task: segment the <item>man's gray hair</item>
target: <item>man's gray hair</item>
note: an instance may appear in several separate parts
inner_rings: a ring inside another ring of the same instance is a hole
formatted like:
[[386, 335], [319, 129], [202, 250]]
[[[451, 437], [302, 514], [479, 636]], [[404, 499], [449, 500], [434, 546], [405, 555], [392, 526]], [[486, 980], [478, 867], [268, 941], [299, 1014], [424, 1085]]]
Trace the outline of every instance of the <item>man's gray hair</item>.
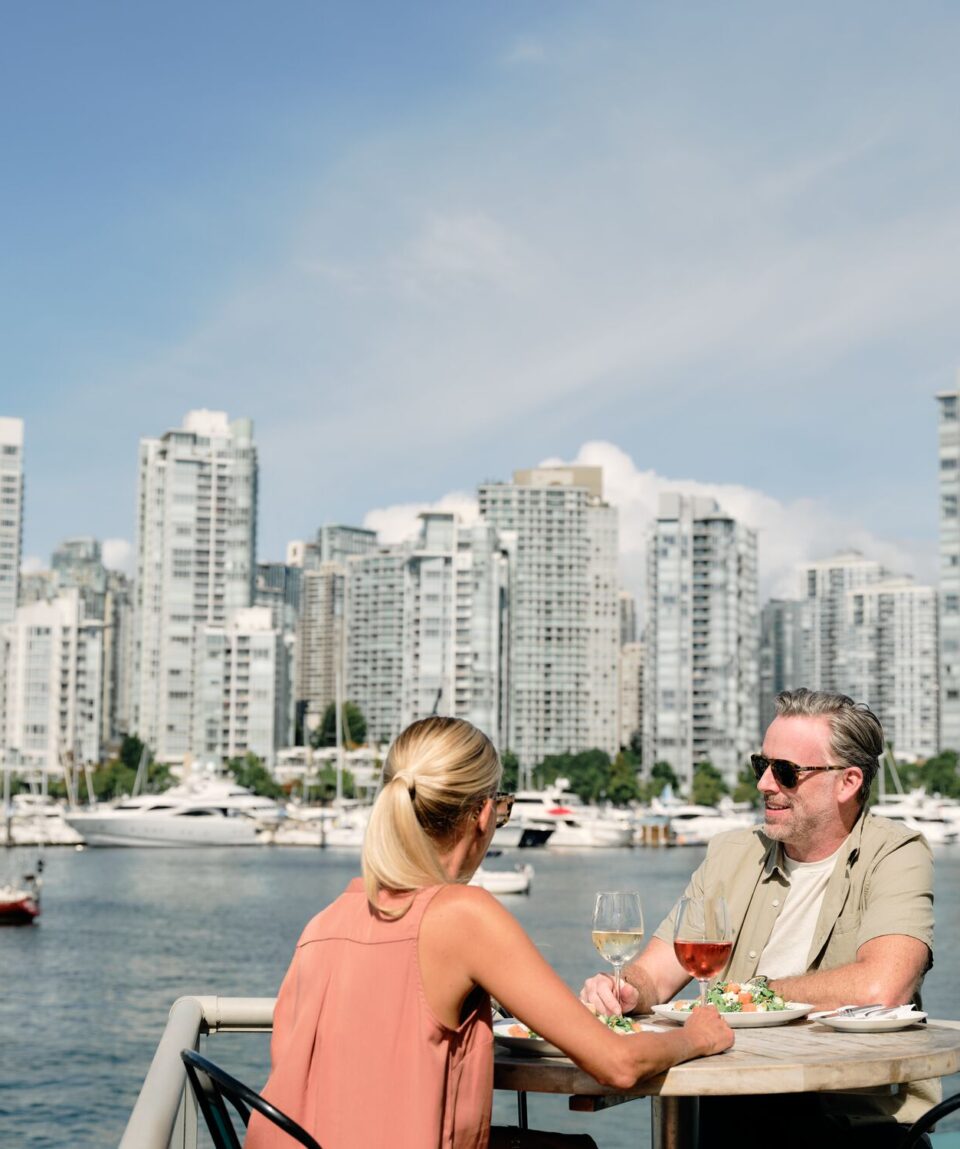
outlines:
[[825, 716], [829, 718], [831, 727], [830, 750], [838, 765], [842, 764], [859, 767], [864, 775], [858, 797], [861, 806], [865, 805], [885, 747], [882, 725], [876, 715], [863, 703], [858, 703], [844, 694], [800, 688], [795, 690], [780, 692], [775, 699], [777, 715], [781, 717], [810, 717]]

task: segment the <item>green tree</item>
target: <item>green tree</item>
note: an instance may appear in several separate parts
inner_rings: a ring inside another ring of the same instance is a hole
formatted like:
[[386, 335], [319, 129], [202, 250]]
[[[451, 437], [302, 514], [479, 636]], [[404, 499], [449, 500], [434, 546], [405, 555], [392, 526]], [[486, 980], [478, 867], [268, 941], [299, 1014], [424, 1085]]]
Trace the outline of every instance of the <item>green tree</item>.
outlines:
[[[336, 797], [336, 767], [326, 763], [317, 773], [314, 785], [318, 790], [321, 801], [327, 802]], [[349, 770], [344, 769], [341, 778], [342, 796], [346, 798], [354, 798], [356, 794], [354, 776]]]
[[519, 787], [519, 763], [516, 754], [509, 750], [505, 750], [500, 757], [503, 768], [502, 789], [508, 792], [515, 792]]
[[[128, 768], [136, 771], [146, 744], [137, 735], [126, 734], [123, 738], [119, 753], [119, 761]], [[148, 753], [148, 762], [152, 761], [152, 753]]]
[[[365, 717], [359, 707], [348, 700], [344, 703], [342, 713], [344, 745], [349, 748], [364, 744], [367, 736], [367, 725]], [[325, 711], [320, 725], [312, 732], [310, 740], [313, 748], [336, 746], [336, 707], [334, 703], [330, 703]]]
[[915, 783], [923, 786], [928, 794], [938, 793], [945, 798], [960, 798], [960, 777], [958, 777], [958, 755], [956, 751], [946, 750], [917, 767], [914, 775], [905, 784]]
[[[132, 793], [136, 775], [136, 767], [132, 768], [119, 759], [115, 759], [95, 769], [92, 774], [92, 787], [98, 801], [109, 801]], [[80, 793], [85, 795], [85, 788], [82, 781], [78, 779]]]
[[630, 750], [623, 750], [615, 758], [610, 768], [606, 789], [606, 796], [614, 805], [624, 805], [640, 799], [640, 789], [637, 775], [639, 764]]
[[251, 790], [256, 794], [275, 799], [281, 798], [284, 792], [282, 787], [264, 766], [262, 760], [252, 752], [248, 752], [245, 756], [231, 759], [227, 765], [229, 770], [234, 776], [239, 784]]
[[739, 773], [733, 795], [734, 802], [748, 802], [753, 808], [758, 808], [762, 802], [762, 797], [757, 787], [755, 775], [752, 766], [744, 766]]
[[709, 805], [716, 805], [723, 796], [730, 793], [719, 770], [709, 762], [704, 761], [695, 765], [691, 796], [691, 800], [696, 804]]

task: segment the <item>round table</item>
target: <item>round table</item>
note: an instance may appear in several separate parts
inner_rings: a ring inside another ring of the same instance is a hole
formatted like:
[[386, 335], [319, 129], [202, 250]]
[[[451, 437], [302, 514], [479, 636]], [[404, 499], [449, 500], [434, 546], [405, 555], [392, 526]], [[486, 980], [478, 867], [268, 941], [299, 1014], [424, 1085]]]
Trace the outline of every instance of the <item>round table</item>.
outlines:
[[960, 1069], [960, 1024], [936, 1021], [899, 1031], [880, 1033], [840, 1032], [813, 1021], [766, 1028], [738, 1029], [734, 1049], [672, 1067], [665, 1074], [639, 1082], [628, 1092], [604, 1086], [565, 1058], [528, 1057], [498, 1051], [495, 1060], [495, 1088], [515, 1091], [568, 1094], [573, 1111], [594, 1111], [645, 1096], [653, 1097], [653, 1149], [695, 1149], [699, 1097], [782, 1093], [841, 1092], [948, 1075]]

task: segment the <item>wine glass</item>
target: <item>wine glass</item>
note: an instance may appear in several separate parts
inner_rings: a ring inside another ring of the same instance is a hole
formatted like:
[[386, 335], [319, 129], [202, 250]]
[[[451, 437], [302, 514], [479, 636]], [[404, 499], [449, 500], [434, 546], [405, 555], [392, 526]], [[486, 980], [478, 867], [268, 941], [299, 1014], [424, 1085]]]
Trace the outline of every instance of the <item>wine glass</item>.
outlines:
[[706, 1004], [708, 982], [724, 969], [729, 959], [733, 941], [728, 909], [723, 896], [683, 897], [680, 902], [674, 933], [674, 950], [680, 964], [687, 973], [698, 980], [700, 987], [700, 1005]]
[[635, 891], [599, 892], [596, 896], [592, 927], [592, 941], [601, 956], [614, 966], [616, 994], [619, 1003], [622, 966], [638, 954], [641, 949], [644, 931], [643, 918], [639, 893]]

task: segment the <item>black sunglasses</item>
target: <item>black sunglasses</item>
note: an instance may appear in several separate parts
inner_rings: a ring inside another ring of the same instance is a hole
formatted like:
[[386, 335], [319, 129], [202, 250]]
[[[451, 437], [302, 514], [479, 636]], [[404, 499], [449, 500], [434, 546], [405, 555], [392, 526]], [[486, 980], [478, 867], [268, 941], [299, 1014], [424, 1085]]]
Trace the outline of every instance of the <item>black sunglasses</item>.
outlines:
[[769, 767], [777, 784], [786, 789], [792, 789], [797, 786], [800, 774], [810, 772], [828, 770], [826, 771], [846, 770], [848, 766], [836, 765], [814, 766], [800, 766], [788, 760], [769, 758], [761, 754], [752, 754], [751, 763], [758, 783]]

